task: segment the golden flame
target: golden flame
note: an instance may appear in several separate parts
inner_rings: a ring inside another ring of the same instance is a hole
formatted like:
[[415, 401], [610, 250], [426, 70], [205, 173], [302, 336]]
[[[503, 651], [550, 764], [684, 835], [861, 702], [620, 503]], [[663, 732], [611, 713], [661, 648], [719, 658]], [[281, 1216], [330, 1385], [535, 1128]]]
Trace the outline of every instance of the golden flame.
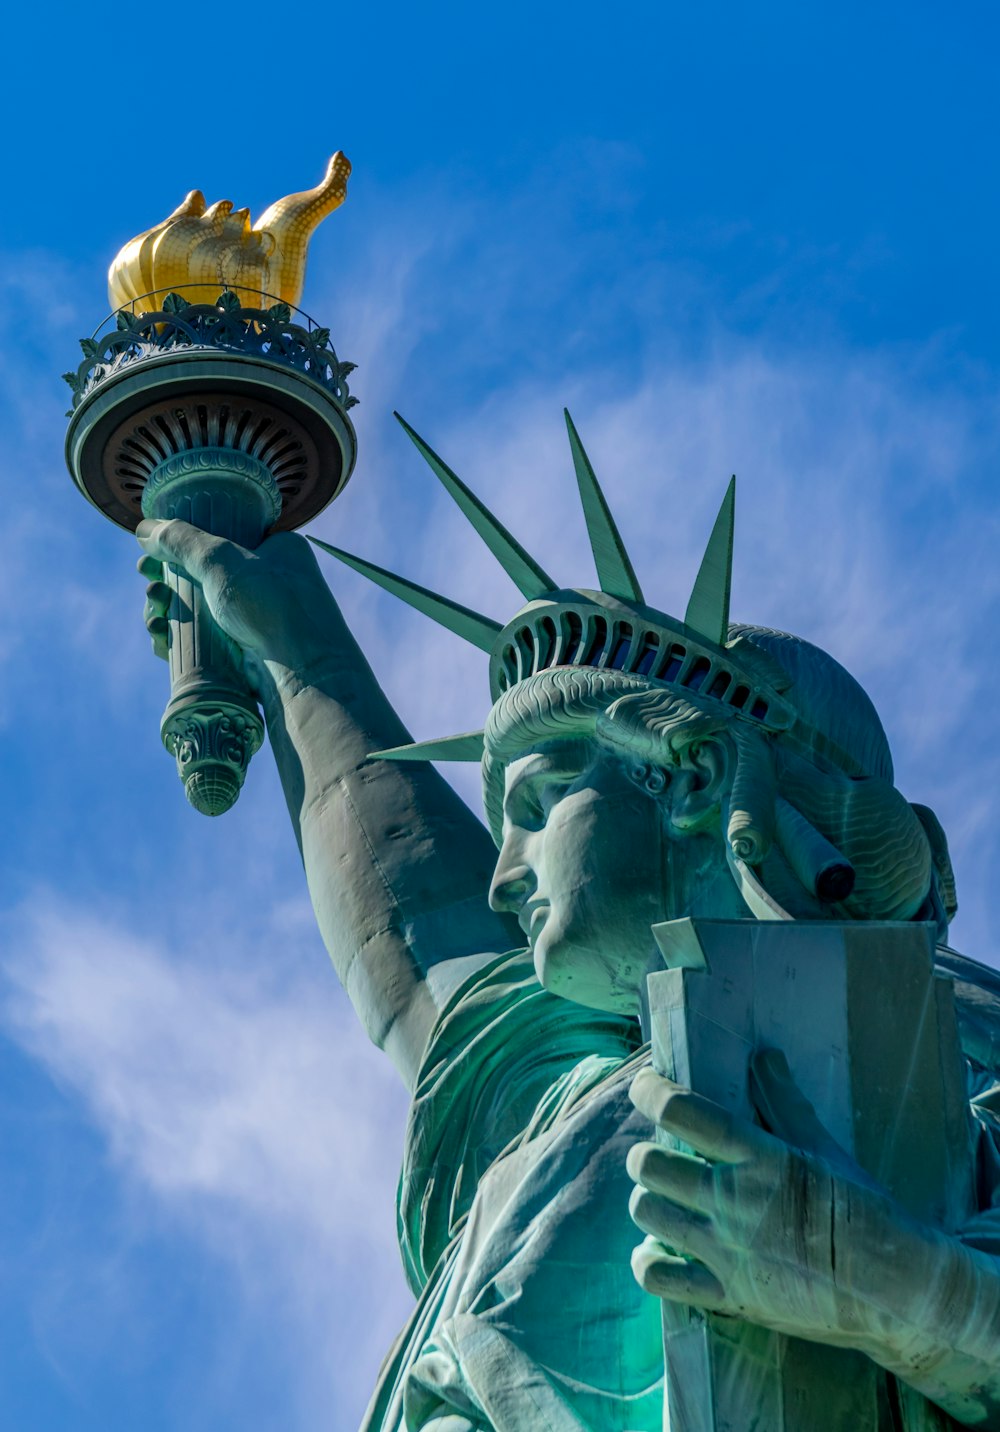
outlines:
[[269, 296], [297, 306], [303, 291], [309, 238], [322, 220], [344, 201], [351, 164], [339, 150], [330, 160], [323, 181], [310, 190], [286, 196], [269, 207], [252, 227], [248, 209], [235, 209], [229, 200], [207, 206], [203, 193], [194, 189], [164, 221], [125, 244], [109, 268], [109, 298], [114, 309], [130, 306], [137, 312], [156, 311], [170, 291], [177, 289], [193, 303], [211, 303], [227, 288], [235, 292], [245, 304], [258, 305]]

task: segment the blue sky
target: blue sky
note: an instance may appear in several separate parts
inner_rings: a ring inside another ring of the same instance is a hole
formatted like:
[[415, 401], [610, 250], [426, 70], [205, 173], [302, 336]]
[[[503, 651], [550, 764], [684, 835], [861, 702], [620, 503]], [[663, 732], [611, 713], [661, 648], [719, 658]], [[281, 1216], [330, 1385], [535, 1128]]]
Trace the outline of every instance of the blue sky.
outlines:
[[[408, 1307], [395, 1253], [393, 1201], [406, 1105], [392, 1073], [356, 1031], [316, 935], [275, 775], [262, 753], [236, 810], [216, 823], [191, 813], [156, 737], [167, 675], [147, 650], [133, 543], [82, 503], [63, 469], [64, 371], [106, 309], [105, 268], [122, 241], [164, 216], [193, 185], [259, 212], [280, 193], [313, 184], [336, 147], [355, 163], [348, 202], [316, 236], [304, 302], [357, 364], [359, 469], [314, 531], [505, 619], [518, 603], [504, 576], [487, 568], [390, 415], [397, 406], [558, 576], [586, 585], [591, 573], [560, 412], [571, 407], [653, 602], [680, 611], [729, 472], [740, 475], [733, 615], [798, 631], [840, 657], [873, 694], [894, 746], [900, 788], [937, 808], [952, 841], [961, 907], [954, 943], [1000, 964], [991, 900], [999, 856], [996, 664], [1000, 329], [996, 264], [996, 7], [885, 4], [377, 6], [267, 8], [251, 0], [239, 7], [20, 7], [0, 101], [7, 134], [0, 362], [6, 520], [0, 533], [0, 724], [3, 742], [0, 1035], [4, 1177], [0, 1182], [0, 1425], [29, 1432], [346, 1430], [357, 1425], [380, 1359]], [[347, 573], [329, 577], [387, 689], [418, 737], [480, 724], [488, 697], [482, 660]]]

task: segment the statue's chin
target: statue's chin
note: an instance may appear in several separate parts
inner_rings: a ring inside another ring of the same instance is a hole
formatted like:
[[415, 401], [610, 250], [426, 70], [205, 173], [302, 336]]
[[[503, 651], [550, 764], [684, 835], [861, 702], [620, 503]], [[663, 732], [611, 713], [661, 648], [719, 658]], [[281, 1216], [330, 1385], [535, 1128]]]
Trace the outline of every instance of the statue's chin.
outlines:
[[533, 953], [535, 971], [540, 984], [549, 992], [590, 1008], [617, 1014], [636, 1014], [638, 1010], [638, 995], [635, 987], [615, 977], [615, 972], [609, 969], [604, 959], [591, 949], [577, 946], [568, 941], [556, 941], [543, 938], [536, 944]]

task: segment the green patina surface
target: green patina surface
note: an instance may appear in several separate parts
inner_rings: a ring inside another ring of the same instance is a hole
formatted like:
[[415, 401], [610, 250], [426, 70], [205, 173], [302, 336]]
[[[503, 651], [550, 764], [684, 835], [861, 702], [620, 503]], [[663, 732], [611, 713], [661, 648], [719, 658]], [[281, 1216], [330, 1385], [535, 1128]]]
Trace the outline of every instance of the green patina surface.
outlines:
[[[798, 638], [729, 620], [735, 490], [727, 491], [682, 621], [648, 604], [573, 423], [571, 449], [601, 588], [560, 587], [411, 428], [414, 443], [528, 603], [505, 625], [336, 548], [326, 550], [490, 654], [491, 709], [484, 730], [414, 745], [358, 650], [307, 543], [287, 532], [249, 537], [176, 510], [139, 525], [153, 645], [172, 653], [184, 581], [199, 594], [208, 636], [238, 672], [248, 704], [261, 702], [320, 928], [339, 976], [369, 1034], [393, 1059], [414, 1095], [399, 1196], [401, 1246], [417, 1309], [386, 1364], [365, 1425], [368, 1432], [641, 1432], [737, 1428], [740, 1432], [1000, 1426], [1000, 1243], [997, 1064], [1000, 996], [993, 976], [945, 948], [956, 895], [944, 834], [931, 813], [896, 790], [887, 739], [868, 696], [832, 658]], [[450, 757], [481, 760], [489, 834], [426, 762]], [[930, 977], [934, 941], [943, 978]]]

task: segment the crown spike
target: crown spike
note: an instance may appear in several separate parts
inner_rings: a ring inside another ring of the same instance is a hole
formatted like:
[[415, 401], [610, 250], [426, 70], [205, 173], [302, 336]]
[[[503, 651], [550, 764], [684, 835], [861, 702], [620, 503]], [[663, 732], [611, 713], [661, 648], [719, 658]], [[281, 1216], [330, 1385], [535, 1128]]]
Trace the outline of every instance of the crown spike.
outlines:
[[479, 762], [482, 758], [484, 747], [484, 732], [479, 730], [471, 732], [409, 744], [370, 753], [368, 758], [399, 761], [438, 761]]
[[724, 645], [728, 637], [733, 551], [735, 500], [735, 475], [730, 481], [706, 548], [685, 613], [685, 624], [718, 645]]
[[309, 536], [312, 543], [465, 640], [487, 652], [491, 652], [497, 635], [502, 629], [501, 624], [376, 565], [337, 548], [315, 537]]
[[582, 505], [601, 589], [605, 593], [625, 600], [642, 603], [644, 598], [632, 564], [590, 462], [568, 410], [563, 409]]
[[559, 587], [477, 498], [396, 411], [395, 417], [448, 492], [524, 596], [529, 600], [537, 599]]

